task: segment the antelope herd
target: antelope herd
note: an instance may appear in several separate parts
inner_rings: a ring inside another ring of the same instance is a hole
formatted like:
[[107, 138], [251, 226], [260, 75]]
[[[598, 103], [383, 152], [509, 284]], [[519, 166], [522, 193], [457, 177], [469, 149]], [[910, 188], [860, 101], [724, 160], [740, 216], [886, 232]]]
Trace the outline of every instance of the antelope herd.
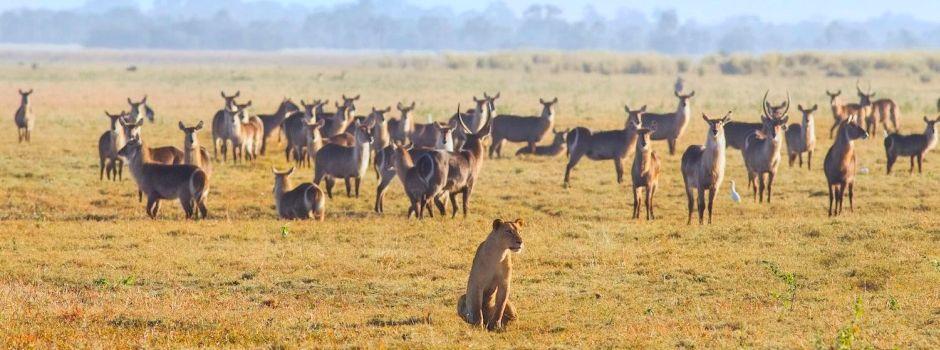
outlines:
[[[154, 122], [155, 114], [146, 96], [137, 101], [127, 98], [129, 110], [114, 114], [105, 111], [109, 124], [98, 140], [99, 179], [122, 180], [124, 164], [128, 165], [141, 197], [147, 196], [146, 213], [155, 219], [162, 199], [179, 199], [187, 218], [204, 218], [208, 215], [205, 204], [214, 162], [227, 162], [230, 149], [233, 163], [252, 162], [265, 153], [275, 137], [284, 147], [285, 160], [295, 165], [286, 172], [275, 171], [274, 197], [278, 216], [288, 219], [324, 219], [327, 198], [332, 199], [336, 179], [344, 180], [347, 197], [359, 197], [362, 178], [373, 168], [378, 180], [374, 210], [381, 215], [389, 186], [398, 178], [409, 202], [407, 217], [446, 215], [449, 200], [454, 218], [460, 210], [465, 217], [486, 156], [501, 158], [505, 142], [524, 143], [515, 155], [551, 156], [568, 155], [563, 184], [570, 187], [572, 171], [582, 159], [613, 161], [617, 183], [623, 183], [625, 159], [634, 156], [631, 172], [633, 195], [633, 218], [639, 218], [642, 203], [649, 221], [655, 218], [654, 196], [658, 189], [662, 158], [653, 149], [653, 141], [665, 140], [670, 156], [675, 154], [677, 142], [693, 120], [690, 103], [696, 92], [685, 93], [677, 86], [675, 112], [650, 113], [645, 105], [636, 110], [624, 105], [625, 121], [623, 129], [595, 131], [583, 126], [559, 131], [556, 127], [558, 97], [539, 100], [540, 114], [527, 116], [495, 113], [500, 93], [473, 98], [473, 109], [459, 109], [445, 122], [416, 123], [414, 115], [415, 102], [371, 110], [365, 115], [357, 115], [360, 96], [342, 96], [328, 112], [329, 100], [300, 100], [300, 105], [285, 97], [273, 114], [250, 114], [251, 100], [239, 104], [240, 90], [231, 95], [221, 92], [222, 106], [211, 119], [212, 153], [197, 140], [203, 121], [189, 127], [180, 121], [178, 126], [183, 135], [183, 150], [173, 146], [145, 147], [141, 131], [146, 120]], [[759, 122], [731, 121], [731, 111], [719, 119], [701, 115], [708, 128], [704, 144], [689, 146], [682, 155], [680, 167], [688, 203], [688, 224], [697, 206], [699, 223], [704, 223], [706, 210], [711, 224], [714, 198], [724, 178], [727, 147], [740, 150], [755, 203], [770, 202], [783, 149], [790, 167], [805, 165], [811, 171], [816, 142], [814, 118], [819, 106], [798, 104], [800, 122], [789, 124], [790, 96], [777, 105], [768, 101], [769, 89], [762, 99]], [[882, 124], [888, 175], [899, 156], [910, 157], [910, 172], [921, 171], [923, 159], [937, 144], [937, 119], [924, 118], [925, 128], [922, 134], [899, 134], [901, 114], [897, 103], [889, 99], [872, 100], [877, 93], [856, 84], [858, 103], [841, 103], [842, 92], [826, 90], [834, 122], [829, 138], [835, 138], [822, 163], [830, 196], [829, 216], [840, 215], [846, 194], [852, 211], [857, 160], [853, 141], [870, 137]], [[19, 142], [30, 142], [36, 119], [32, 109], [30, 91], [18, 90], [22, 100], [15, 116]], [[289, 176], [302, 167], [312, 167], [312, 181], [290, 189]]]

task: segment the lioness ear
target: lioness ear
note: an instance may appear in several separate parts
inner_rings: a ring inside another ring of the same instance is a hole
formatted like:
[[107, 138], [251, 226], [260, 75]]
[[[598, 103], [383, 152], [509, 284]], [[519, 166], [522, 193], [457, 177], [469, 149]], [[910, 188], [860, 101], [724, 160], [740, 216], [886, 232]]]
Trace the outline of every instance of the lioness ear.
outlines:
[[515, 224], [519, 227], [525, 227], [525, 221], [523, 219], [519, 218], [515, 220]]
[[493, 222], [493, 230], [495, 230], [499, 229], [499, 227], [503, 225], [503, 221], [500, 219], [495, 219]]

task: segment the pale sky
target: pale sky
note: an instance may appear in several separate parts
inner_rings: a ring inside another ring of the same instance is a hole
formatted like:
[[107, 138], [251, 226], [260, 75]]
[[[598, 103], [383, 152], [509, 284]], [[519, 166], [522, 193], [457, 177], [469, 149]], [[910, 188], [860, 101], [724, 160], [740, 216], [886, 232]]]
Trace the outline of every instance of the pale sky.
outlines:
[[[693, 18], [701, 23], [715, 23], [732, 16], [755, 15], [767, 22], [790, 23], [806, 19], [829, 20], [862, 20], [888, 12], [899, 14], [908, 14], [923, 20], [940, 22], [940, 1], [932, 0], [725, 0], [718, 1], [696, 0], [532, 0], [505, 0], [505, 2], [519, 14], [532, 3], [550, 3], [562, 9], [566, 17], [580, 17], [586, 5], [593, 5], [599, 12], [613, 14], [620, 8], [636, 9], [651, 14], [662, 9], [676, 9], [681, 19]], [[0, 10], [22, 7], [40, 7], [60, 9], [81, 6], [86, 0], [1, 0]], [[482, 9], [491, 1], [487, 0], [407, 0], [411, 3], [422, 7], [449, 6], [457, 10]], [[295, 3], [311, 7], [328, 6], [356, 0], [270, 0], [285, 3]], [[129, 2], [137, 2], [148, 9], [153, 0], [125, 0]]]

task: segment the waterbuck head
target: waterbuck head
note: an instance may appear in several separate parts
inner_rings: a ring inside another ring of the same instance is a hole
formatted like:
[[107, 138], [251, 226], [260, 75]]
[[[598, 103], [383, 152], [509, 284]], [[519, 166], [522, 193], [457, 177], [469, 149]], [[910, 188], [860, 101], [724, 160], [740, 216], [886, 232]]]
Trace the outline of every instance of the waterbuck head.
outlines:
[[[480, 130], [475, 133], [466, 124], [463, 120], [463, 118], [456, 118], [460, 127], [467, 137], [467, 139], [464, 145], [465, 147], [471, 144], [471, 141], [479, 143], [486, 139], [489, 135], [491, 131], [491, 123], [492, 119], [485, 115], [484, 114], [485, 121], [483, 125]], [[458, 103], [457, 110], [458, 115], [460, 115], [460, 106]]]
[[198, 144], [198, 140], [196, 137], [196, 133], [203, 128], [203, 121], [199, 121], [195, 126], [190, 127], [186, 127], [182, 121], [179, 121], [178, 126], [180, 130], [184, 133], [184, 149], [192, 151], [198, 151], [196, 148]]
[[293, 102], [291, 98], [284, 97], [278, 108], [276, 113], [280, 115], [286, 115], [287, 113], [296, 112], [301, 109]]
[[117, 156], [126, 161], [134, 159], [140, 155], [142, 147], [142, 143], [139, 136], [135, 136], [137, 137], [130, 138], [124, 146], [118, 151]]
[[645, 151], [650, 147], [651, 139], [652, 134], [657, 130], [657, 125], [654, 121], [648, 128], [641, 128], [637, 129], [637, 151]]
[[493, 96], [489, 96], [485, 91], [484, 93], [484, 98], [487, 102], [487, 104], [490, 113], [495, 113], [496, 111], [495, 102], [499, 97], [500, 99], [500, 92], [498, 92], [494, 95]]
[[937, 130], [938, 122], [940, 122], [940, 116], [939, 116], [935, 119], [931, 120], [926, 115], [922, 118], [926, 124], [925, 132], [924, 133], [927, 137], [930, 140], [931, 136], [937, 133]]
[[553, 129], [552, 131], [554, 135], [552, 143], [553, 146], [557, 146], [564, 145], [566, 141], [566, 136], [570, 130], [571, 129], [565, 129], [561, 131], [556, 130], [558, 129]]
[[784, 118], [782, 117], [786, 116], [790, 106], [790, 96], [788, 90], [786, 93], [786, 100], [780, 104], [775, 106], [771, 104], [768, 100], [769, 90], [767, 90], [764, 96], [762, 101], [763, 117], [767, 117], [777, 119]]
[[445, 123], [437, 123], [433, 123], [434, 128], [439, 134], [437, 140], [441, 144], [435, 145], [435, 149], [445, 149], [449, 151], [453, 151], [453, 132], [456, 128]]
[[374, 141], [374, 136], [372, 130], [374, 125], [368, 122], [362, 123], [357, 120], [355, 123], [355, 140], [357, 144], [372, 144]]
[[304, 110], [304, 117], [309, 120], [315, 119], [318, 110], [323, 108], [321, 107], [327, 102], [318, 99], [311, 102], [313, 103], [308, 104], [302, 99], [300, 103]]
[[355, 95], [357, 96], [352, 97], [348, 97], [344, 94], [342, 95], [343, 103], [343, 107], [345, 107], [346, 111], [348, 111], [350, 115], [355, 115], [357, 109], [355, 105], [355, 101], [359, 100], [361, 96], [360, 94]]
[[129, 118], [136, 121], [145, 117], [153, 123], [154, 114], [153, 110], [147, 105], [147, 95], [144, 95], [141, 101], [135, 102], [128, 98], [127, 99], [128, 104], [130, 105]]
[[289, 178], [296, 168], [292, 167], [288, 170], [283, 172], [279, 172], [273, 165], [271, 169], [275, 179], [273, 191], [277, 195], [279, 190], [286, 191], [285, 187], [289, 186]]
[[859, 81], [857, 79], [856, 84], [857, 93], [860, 100], [859, 105], [866, 106], [871, 105], [871, 99], [877, 94], [871, 91], [871, 85], [869, 81], [868, 91], [867, 93], [860, 89], [859, 85]]
[[719, 138], [724, 138], [724, 125], [731, 121], [731, 116], [733, 112], [729, 111], [724, 117], [716, 119], [710, 119], [704, 112], [702, 115], [703, 120], [708, 124], [709, 129], [708, 136], [708, 140], [711, 141], [717, 140]]
[[489, 108], [489, 105], [487, 104], [487, 100], [486, 98], [482, 99], [479, 99], [475, 96], [473, 96], [473, 101], [475, 102], [475, 106], [474, 113], [477, 113], [477, 115], [482, 115], [482, 112], [483, 114], [485, 108]]
[[240, 90], [235, 93], [236, 94], [230, 95], [226, 95], [225, 91], [220, 91], [220, 93], [225, 102], [223, 108], [228, 111], [232, 112], [236, 112], [236, 104], [235, 99], [240, 96]]
[[632, 110], [625, 104], [624, 109], [627, 114], [627, 119], [625, 125], [625, 129], [630, 130], [637, 130], [642, 128], [642, 118], [643, 114], [645, 114], [647, 107], [645, 104], [640, 109]]
[[558, 98], [554, 96], [554, 100], [546, 101], [541, 98], [539, 100], [540, 104], [543, 106], [541, 114], [542, 118], [547, 118], [555, 115], [555, 106], [558, 102]]
[[116, 131], [120, 121], [126, 116], [126, 112], [124, 111], [119, 112], [121, 113], [116, 114], [112, 114], [107, 111], [104, 111], [105, 115], [110, 119], [110, 130], [115, 131]]
[[129, 139], [132, 138], [139, 138], [142, 125], [143, 125], [144, 121], [143, 119], [133, 120], [129, 120], [129, 114], [123, 114], [119, 121], [123, 128], [124, 135]]
[[800, 104], [798, 104], [798, 109], [802, 114], [802, 124], [807, 125], [812, 124], [814, 119], [814, 113], [818, 110], [818, 105], [814, 104], [811, 108], [807, 109]]
[[401, 114], [401, 120], [407, 120], [409, 116], [409, 115], [414, 109], [416, 105], [417, 104], [413, 101], [410, 105], [406, 106], [407, 105], [404, 105], [400, 102], [397, 103], [396, 108]]
[[371, 123], [373, 123], [379, 126], [383, 125], [386, 121], [385, 114], [391, 111], [391, 105], [384, 109], [377, 109], [373, 106], [369, 115], [367, 119]]
[[679, 99], [679, 104], [680, 108], [685, 108], [683, 107], [688, 106], [689, 100], [695, 95], [695, 91], [693, 90], [688, 94], [684, 95], [679, 92], [680, 91], [674, 91], [674, 95]]
[[846, 138], [850, 141], [858, 139], [867, 139], [869, 136], [868, 132], [861, 125], [860, 116], [852, 114], [844, 120], [840, 122], [840, 130], [845, 134]]
[[18, 92], [21, 96], [21, 104], [25, 105], [29, 103], [29, 96], [33, 93], [33, 89], [31, 89], [27, 91], [25, 91], [18, 89]]
[[835, 106], [839, 105], [838, 98], [841, 94], [841, 90], [837, 90], [835, 93], [831, 92], [828, 89], [825, 91], [828, 96], [830, 99], [830, 104], [831, 106]]
[[322, 136], [320, 130], [326, 122], [323, 120], [314, 121], [314, 119], [309, 119], [306, 121], [307, 129], [311, 136], [310, 140], [316, 143], [320, 142]]
[[236, 112], [232, 113], [233, 123], [248, 123], [251, 115], [247, 112], [248, 108], [252, 105], [252, 101], [248, 100], [245, 104], [235, 104], [236, 108]]

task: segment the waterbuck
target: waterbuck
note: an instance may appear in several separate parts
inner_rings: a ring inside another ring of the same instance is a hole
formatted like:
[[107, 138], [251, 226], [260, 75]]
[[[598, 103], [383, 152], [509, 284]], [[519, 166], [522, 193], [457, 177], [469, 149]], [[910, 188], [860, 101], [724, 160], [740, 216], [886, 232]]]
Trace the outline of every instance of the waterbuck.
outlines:
[[169, 165], [146, 162], [148, 152], [138, 137], [130, 139], [118, 153], [119, 156], [127, 160], [131, 173], [137, 184], [139, 190], [147, 196], [146, 210], [149, 217], [155, 220], [160, 204], [160, 200], [166, 199], [170, 200], [178, 198], [188, 219], [206, 218], [208, 213], [205, 204], [209, 191], [209, 177], [202, 169], [193, 165]]
[[326, 144], [318, 152], [314, 161], [315, 167], [313, 182], [318, 185], [325, 177], [327, 194], [332, 200], [332, 189], [336, 178], [341, 178], [345, 181], [347, 196], [351, 198], [351, 186], [350, 179], [355, 179], [355, 187], [356, 197], [358, 197], [361, 180], [369, 167], [370, 161], [371, 145], [373, 141], [371, 130], [372, 125], [356, 123], [355, 138], [355, 143], [352, 147], [333, 144]]
[[755, 202], [763, 202], [765, 187], [767, 191], [767, 200], [770, 204], [772, 193], [772, 188], [781, 157], [779, 152], [783, 146], [783, 136], [789, 116], [784, 113], [781, 117], [776, 118], [768, 117], [774, 114], [766, 106], [762, 118], [762, 127], [761, 131], [753, 133], [746, 138], [742, 153], [748, 176], [748, 183], [752, 190]]
[[678, 98], [678, 105], [676, 111], [672, 113], [659, 114], [655, 113], [646, 113], [642, 116], [645, 127], [656, 123], [657, 129], [651, 136], [651, 140], [667, 140], [670, 155], [674, 155], [677, 141], [683, 134], [691, 115], [690, 99], [696, 94], [694, 90], [688, 94], [682, 95], [678, 91], [674, 91], [674, 95]]
[[[390, 184], [397, 176], [396, 168], [391, 160], [394, 155], [395, 149], [393, 146], [387, 146], [383, 148], [376, 148], [376, 159], [377, 171], [379, 175], [379, 182], [376, 193], [375, 210], [378, 213], [384, 213], [384, 198], [387, 188]], [[441, 126], [439, 128], [433, 129], [442, 134], [434, 140], [437, 142], [430, 147], [418, 147], [411, 143], [408, 149], [413, 160], [419, 158], [425, 153], [434, 152], [433, 157], [438, 158], [434, 161], [447, 172], [447, 158], [452, 150], [452, 135], [453, 129], [447, 127]], [[429, 215], [433, 216], [429, 210]]]
[[909, 156], [911, 160], [911, 165], [909, 173], [913, 174], [915, 157], [917, 162], [918, 173], [922, 173], [922, 162], [927, 153], [936, 146], [938, 140], [937, 129], [937, 122], [940, 121], [940, 116], [933, 120], [928, 119], [925, 115], [923, 119], [926, 124], [925, 130], [923, 134], [902, 135], [897, 132], [885, 135], [884, 143], [887, 159], [887, 174], [890, 174], [894, 164], [899, 156]]
[[789, 162], [789, 166], [792, 167], [797, 159], [799, 159], [799, 167], [803, 166], [803, 153], [807, 153], [807, 169], [811, 170], [812, 157], [815, 147], [816, 138], [815, 133], [815, 119], [814, 115], [819, 106], [815, 104], [811, 108], [805, 109], [802, 105], [798, 105], [798, 109], [802, 114], [801, 123], [794, 123], [789, 125], [786, 130], [785, 135], [787, 146], [787, 151]]
[[[148, 148], [148, 156], [147, 161], [162, 164], [172, 164], [174, 165], [183, 164], [184, 158], [184, 152], [173, 146], [162, 146], [164, 147]], [[144, 123], [144, 119], [139, 119], [135, 122], [127, 121], [129, 115], [125, 113], [124, 117], [118, 120], [124, 130], [125, 139], [137, 138], [141, 138], [141, 129]]]
[[[475, 107], [465, 112], [458, 111], [452, 115], [447, 124], [453, 128], [459, 127], [462, 123], [469, 126], [468, 132], [473, 133], [477, 133], [481, 128], [484, 120], [490, 121], [496, 112], [495, 105], [495, 100], [499, 98], [499, 93], [491, 97], [484, 91], [484, 99], [479, 99], [475, 96], [473, 96]], [[458, 150], [462, 149], [465, 142], [466, 133], [460, 132], [455, 134], [454, 145], [454, 149]]]
[[105, 115], [110, 119], [110, 128], [100, 136], [98, 145], [99, 157], [99, 180], [103, 180], [106, 175], [109, 180], [115, 180], [122, 179], [123, 171], [123, 160], [117, 156], [118, 151], [126, 144], [126, 139], [124, 129], [118, 127], [120, 121], [127, 113], [123, 111], [115, 115], [105, 111]]
[[[763, 128], [763, 122], [758, 123], [744, 122], [737, 122], [733, 121], [724, 125], [724, 131], [726, 138], [726, 145], [738, 150], [742, 150], [744, 146], [746, 139], [752, 134], [759, 131]], [[786, 101], [779, 105], [775, 106], [766, 101], [770, 90], [766, 90], [761, 104], [764, 115], [761, 116], [762, 120], [764, 116], [772, 118], [780, 118], [788, 112], [790, 105], [790, 97], [788, 91]]]
[[552, 100], [546, 101], [540, 97], [539, 102], [542, 106], [541, 114], [536, 116], [498, 115], [493, 119], [492, 132], [492, 144], [489, 150], [489, 156], [493, 159], [494, 152], [500, 159], [502, 156], [501, 152], [504, 140], [511, 142], [523, 142], [527, 143], [530, 153], [534, 153], [537, 144], [551, 130], [554, 125], [555, 113], [555, 107], [558, 101], [557, 96]]
[[289, 98], [285, 97], [279, 105], [278, 109], [272, 114], [260, 114], [256, 116], [262, 121], [264, 131], [260, 151], [262, 155], [266, 154], [267, 141], [270, 136], [277, 134], [279, 144], [281, 140], [281, 125], [285, 118], [291, 113], [299, 111], [299, 107]]
[[703, 113], [702, 117], [709, 126], [705, 145], [692, 145], [687, 148], [681, 159], [681, 170], [685, 186], [688, 208], [688, 217], [687, 224], [691, 224], [694, 206], [693, 189], [697, 191], [698, 214], [699, 224], [704, 224], [705, 196], [707, 191], [708, 201], [707, 205], [708, 213], [708, 223], [712, 224], [712, 212], [714, 198], [720, 187], [724, 175], [726, 159], [725, 152], [725, 136], [724, 125], [730, 122], [732, 113], [730, 110], [722, 119], [710, 119]]
[[[322, 106], [323, 102], [319, 100], [314, 100], [313, 104], [308, 104], [303, 100], [299, 101], [303, 107], [303, 112], [291, 112], [287, 118], [283, 120], [282, 129], [286, 136], [287, 144], [285, 151], [285, 158], [289, 163], [293, 154], [293, 159], [297, 166], [301, 167], [305, 164], [307, 160], [312, 159], [307, 148], [311, 144], [313, 136], [310, 131], [311, 125], [316, 125], [317, 131], [326, 122], [322, 120], [315, 122], [315, 114], [318, 107]], [[317, 134], [316, 138], [322, 140], [321, 136]]]
[[830, 139], [832, 139], [835, 131], [843, 120], [847, 118], [848, 114], [846, 112], [847, 108], [844, 104], [840, 102], [838, 98], [841, 94], [841, 89], [834, 93], [830, 92], [827, 88], [826, 93], [830, 99], [830, 105], [832, 113], [833, 120], [833, 124], [830, 130]]
[[624, 129], [594, 132], [584, 127], [577, 127], [567, 134], [568, 161], [565, 172], [564, 185], [569, 186], [570, 172], [584, 156], [592, 160], [612, 160], [615, 167], [618, 184], [622, 183], [623, 173], [623, 162], [630, 154], [634, 150], [637, 137], [636, 131], [642, 127], [642, 116], [646, 109], [646, 105], [637, 110], [632, 110], [627, 106], [623, 106], [627, 116]]
[[198, 140], [197, 132], [203, 128], [203, 121], [199, 121], [196, 126], [188, 127], [180, 120], [177, 127], [184, 133], [184, 137], [183, 164], [194, 165], [202, 169], [210, 176], [212, 175], [212, 166], [210, 156], [206, 148], [201, 146]]
[[300, 219], [308, 219], [315, 218], [322, 222], [325, 216], [326, 197], [323, 192], [317, 185], [307, 182], [303, 183], [292, 189], [289, 177], [294, 172], [295, 168], [291, 168], [285, 172], [279, 172], [273, 167], [271, 168], [275, 178], [273, 191], [276, 209], [280, 218], [289, 220]]
[[639, 199], [641, 190], [645, 189], [644, 201], [646, 212], [646, 219], [651, 220], [655, 219], [653, 207], [653, 197], [657, 187], [661, 164], [657, 154], [652, 150], [651, 143], [651, 135], [656, 132], [657, 124], [651, 124], [649, 128], [641, 128], [636, 131], [637, 135], [635, 157], [631, 173], [633, 186], [633, 218], [638, 220], [640, 216]]
[[[865, 95], [870, 102], [870, 114], [865, 118], [866, 126], [866, 130], [871, 136], [877, 132], [877, 124], [881, 124], [886, 131], [889, 130], [888, 121], [890, 120], [893, 132], [899, 132], [900, 116], [901, 118], [899, 106], [893, 100], [885, 98], [872, 101], [870, 100], [877, 94], [871, 91], [871, 87], [869, 85], [869, 93]], [[859, 90], [860, 95], [863, 93]]]
[[141, 120], [145, 118], [152, 123], [154, 122], [154, 112], [149, 106], [147, 102], [148, 96], [144, 95], [140, 101], [136, 102], [133, 101], [129, 98], [126, 99], [130, 107], [128, 118], [134, 122]]
[[836, 139], [828, 151], [824, 160], [824, 172], [828, 183], [829, 199], [829, 216], [840, 215], [842, 210], [844, 196], [847, 190], [851, 210], [853, 210], [854, 182], [856, 171], [856, 158], [854, 146], [854, 140], [868, 138], [869, 134], [859, 125], [858, 116], [853, 114], [848, 117], [840, 123]]
[[[414, 152], [408, 147], [396, 145], [391, 145], [393, 152], [390, 160], [397, 176], [403, 184], [404, 190], [410, 202], [407, 217], [411, 217], [413, 212], [418, 219], [424, 218], [425, 209], [429, 215], [433, 217], [433, 211], [430, 206], [431, 200], [440, 194], [447, 179], [448, 169], [447, 159], [443, 151], [427, 150]], [[417, 157], [413, 160], [411, 152]]]
[[218, 161], [218, 152], [220, 147], [224, 158], [227, 158], [227, 142], [231, 137], [230, 133], [232, 129], [228, 127], [227, 120], [237, 111], [237, 107], [235, 99], [240, 96], [240, 90], [230, 96], [225, 94], [223, 90], [219, 92], [224, 100], [223, 108], [217, 111], [214, 115], [212, 121], [213, 157]]
[[[444, 192], [448, 193], [452, 208], [452, 219], [457, 213], [457, 205], [456, 198], [457, 194], [462, 194], [462, 211], [465, 218], [467, 216], [469, 200], [476, 182], [481, 174], [484, 155], [484, 147], [483, 142], [489, 137], [492, 124], [488, 113], [483, 125], [477, 132], [472, 132], [470, 127], [464, 122], [462, 118], [458, 118], [458, 122], [461, 127], [461, 132], [466, 135], [463, 147], [458, 151], [450, 154], [448, 161], [447, 179], [442, 194], [434, 199], [436, 205], [442, 214], [446, 213], [444, 204], [440, 198]], [[458, 113], [460, 108], [458, 103]]]
[[530, 146], [524, 146], [517, 150], [516, 155], [529, 154], [540, 156], [544, 156], [555, 157], [567, 151], [566, 139], [566, 135], [571, 129], [566, 129], [562, 131], [552, 130], [554, 135], [552, 143], [549, 145], [536, 146], [533, 153], [529, 147]]
[[[259, 149], [262, 142], [263, 134], [263, 124], [261, 120], [255, 116], [250, 116], [247, 112], [247, 108], [251, 107], [252, 101], [250, 100], [244, 104], [236, 104], [237, 111], [233, 113], [229, 111], [225, 111], [225, 125], [233, 150], [233, 163], [244, 162], [245, 159], [252, 161], [257, 158]], [[223, 149], [223, 157], [225, 157], [225, 153]]]
[[856, 121], [859, 125], [864, 125], [866, 131], [870, 134], [874, 133], [875, 124], [871, 118], [872, 112], [872, 99], [875, 95], [872, 91], [869, 83], [868, 94], [861, 89], [860, 90], [858, 79], [856, 85], [857, 94], [859, 98], [859, 103], [855, 104], [846, 104], [845, 106], [847, 115], [855, 115], [858, 117]]
[[21, 97], [21, 103], [14, 116], [14, 120], [17, 127], [18, 137], [18, 142], [24, 142], [22, 141], [30, 142], [31, 138], [31, 134], [35, 124], [35, 117], [32, 110], [30, 100], [30, 96], [33, 92], [33, 88], [27, 91], [17, 90]]
[[397, 103], [396, 108], [400, 113], [400, 118], [396, 119], [392, 118], [387, 121], [387, 126], [390, 138], [392, 143], [396, 143], [403, 144], [408, 143], [415, 128], [415, 124], [411, 114], [415, 107], [416, 103], [414, 101], [408, 106], [402, 105], [402, 102]]
[[328, 138], [345, 133], [348, 127], [354, 121], [353, 114], [353, 110], [351, 106], [343, 105], [334, 102], [337, 111], [331, 116], [327, 116], [323, 118], [318, 118], [325, 121], [324, 126], [320, 129], [323, 136]]

